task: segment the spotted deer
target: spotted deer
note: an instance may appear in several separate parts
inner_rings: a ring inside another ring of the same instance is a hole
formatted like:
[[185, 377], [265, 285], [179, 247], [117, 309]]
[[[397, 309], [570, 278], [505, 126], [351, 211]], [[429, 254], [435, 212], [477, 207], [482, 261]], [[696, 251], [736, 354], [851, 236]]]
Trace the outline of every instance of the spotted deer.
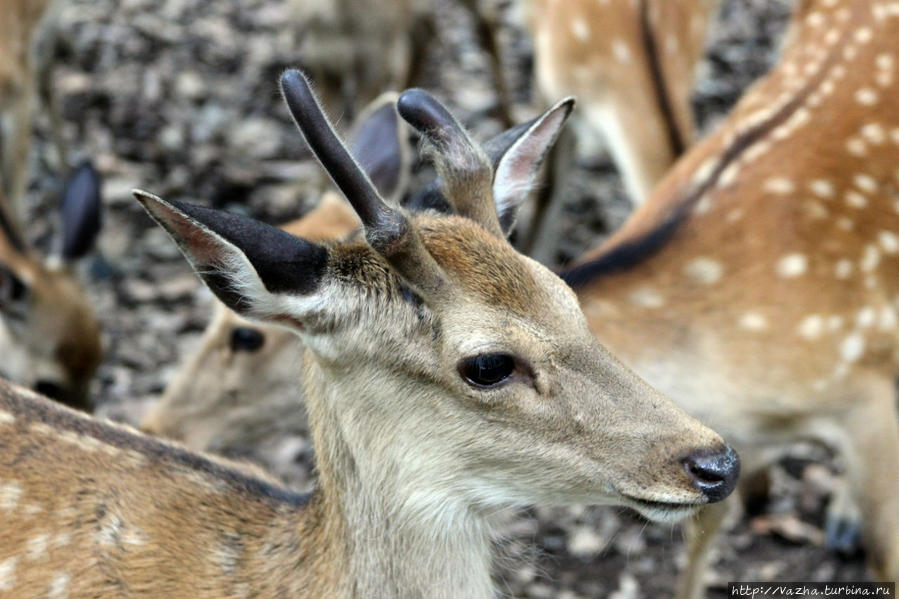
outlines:
[[[819, 441], [834, 449], [844, 464], [849, 494], [834, 501], [828, 531], [831, 543], [844, 544], [852, 534], [851, 523], [834, 518], [847, 503], [860, 506], [863, 535], [875, 574], [884, 579], [899, 579], [899, 432], [894, 381], [899, 370], [899, 169], [899, 117], [893, 101], [899, 91], [899, 13], [896, 3], [808, 0], [798, 3], [784, 53], [777, 67], [750, 91], [714, 134], [686, 154], [649, 200], [608, 242], [565, 271], [562, 277], [577, 290], [592, 332], [610, 351], [697, 418], [717, 429], [742, 452], [747, 474], [762, 467], [768, 452], [805, 438]], [[703, 562], [723, 516], [723, 509], [704, 509], [690, 536], [690, 564], [679, 596], [700, 597]]]
[[103, 356], [100, 330], [89, 299], [78, 282], [73, 267], [91, 248], [100, 227], [100, 177], [88, 162], [76, 168], [65, 187], [59, 215], [60, 229], [50, 253], [44, 256], [28, 243], [23, 230], [19, 228], [0, 192], [0, 356], [0, 375], [32, 388], [47, 396], [79, 409], [90, 409], [88, 386]]
[[[270, 457], [278, 453], [271, 443], [291, 434], [308, 435], [305, 413], [298, 406], [297, 387], [304, 348], [294, 333], [281, 327], [249, 321], [217, 301], [214, 315], [197, 349], [179, 368], [159, 401], [142, 420], [141, 429], [149, 433], [177, 440], [191, 448], [254, 459], [275, 472], [277, 465]], [[396, 93], [383, 94], [365, 109], [349, 136], [349, 147], [383, 198], [389, 202], [398, 202], [404, 191], [410, 170], [406, 129], [395, 110]], [[283, 227], [290, 234], [316, 242], [329, 242], [347, 237], [362, 225], [346, 201], [333, 191], [327, 191], [313, 211]]]
[[17, 219], [15, 225], [21, 227], [24, 211], [23, 202], [28, 172], [27, 165], [31, 139], [32, 116], [39, 96], [43, 101], [50, 117], [52, 133], [61, 164], [65, 164], [66, 152], [63, 140], [61, 118], [50, 98], [49, 87], [49, 50], [46, 46], [59, 4], [58, 0], [7, 0], [0, 9], [0, 117], [0, 137], [3, 141], [0, 171], [9, 203], [7, 218]]
[[[716, 13], [720, 0], [531, 0], [528, 21], [534, 40], [534, 78], [539, 94], [547, 99], [575, 94], [579, 104], [575, 114], [580, 126], [575, 130], [582, 136], [603, 136], [632, 200], [636, 205], [643, 204], [657, 183], [694, 139], [695, 127], [690, 100], [696, 67], [702, 57], [709, 21]], [[544, 216], [539, 216], [531, 233], [529, 254], [547, 264], [555, 247], [553, 226], [558, 220], [561, 208], [557, 192], [549, 194]], [[554, 179], [563, 182], [565, 168], [574, 158], [564, 151], [553, 163]]]
[[594, 341], [572, 291], [554, 274], [512, 249], [504, 234], [540, 159], [570, 112], [571, 101], [563, 101], [526, 127], [495, 168], [443, 106], [420, 89], [407, 91], [397, 100], [398, 113], [429, 140], [454, 214], [413, 213], [386, 203], [334, 133], [301, 72], [288, 70], [280, 80], [287, 103], [309, 146], [358, 214], [364, 233], [355, 239], [325, 247], [243, 217], [135, 192], [147, 211], [175, 240], [204, 282], [231, 310], [292, 329], [306, 343], [306, 403], [316, 451], [319, 487], [311, 496], [301, 496], [204, 456], [68, 410], [18, 388], [0, 384], [0, 473], [3, 519], [0, 540], [0, 588], [19, 596], [69, 592], [69, 596], [318, 597], [492, 597], [489, 532], [492, 514], [500, 507], [575, 502], [628, 504], [655, 520], [674, 520], [730, 493], [740, 465], [735, 453], [716, 435], [635, 376]]

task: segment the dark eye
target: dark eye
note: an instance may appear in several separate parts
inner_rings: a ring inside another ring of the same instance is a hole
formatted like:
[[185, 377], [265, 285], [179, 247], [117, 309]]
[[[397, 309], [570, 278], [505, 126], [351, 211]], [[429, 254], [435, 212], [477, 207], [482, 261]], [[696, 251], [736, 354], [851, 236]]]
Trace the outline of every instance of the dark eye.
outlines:
[[256, 329], [247, 327], [236, 327], [231, 331], [230, 345], [231, 349], [236, 352], [242, 351], [249, 352], [253, 352], [259, 350], [265, 342], [265, 338], [264, 334]]
[[495, 386], [509, 377], [515, 371], [515, 359], [510, 355], [496, 353], [498, 354], [484, 354], [463, 360], [460, 365], [460, 373], [467, 382], [476, 386], [487, 387]]

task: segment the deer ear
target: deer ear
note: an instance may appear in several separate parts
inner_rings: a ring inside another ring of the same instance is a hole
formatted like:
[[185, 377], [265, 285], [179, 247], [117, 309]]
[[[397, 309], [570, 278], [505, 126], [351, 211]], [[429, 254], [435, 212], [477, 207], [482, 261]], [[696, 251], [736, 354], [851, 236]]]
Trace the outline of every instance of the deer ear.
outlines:
[[398, 202], [407, 187], [410, 160], [405, 135], [405, 126], [396, 111], [397, 94], [389, 91], [375, 99], [363, 110], [356, 125], [349, 136], [349, 147], [351, 152], [377, 189], [383, 199]]
[[101, 228], [101, 181], [100, 176], [89, 161], [85, 161], [74, 172], [66, 183], [60, 211], [62, 223], [62, 257], [68, 261], [83, 257], [92, 247]]
[[532, 121], [514, 128], [492, 140], [485, 149], [493, 161], [495, 171], [493, 185], [494, 200], [498, 216], [504, 233], [508, 234], [514, 225], [520, 207], [527, 198], [529, 192], [535, 183], [544, 159], [557, 139], [574, 106], [574, 98], [566, 98]]
[[166, 201], [146, 192], [135, 190], [134, 194], [154, 220], [171, 235], [202, 280], [227, 307], [246, 317], [292, 325], [301, 329], [305, 319], [301, 303], [294, 300], [299, 296], [311, 296], [319, 289], [327, 267], [329, 253], [326, 248], [291, 235], [279, 229], [242, 216], [183, 203]]
[[4, 315], [12, 321], [19, 320], [23, 317], [29, 293], [29, 287], [22, 279], [11, 270], [2, 264], [0, 264], [0, 314]]

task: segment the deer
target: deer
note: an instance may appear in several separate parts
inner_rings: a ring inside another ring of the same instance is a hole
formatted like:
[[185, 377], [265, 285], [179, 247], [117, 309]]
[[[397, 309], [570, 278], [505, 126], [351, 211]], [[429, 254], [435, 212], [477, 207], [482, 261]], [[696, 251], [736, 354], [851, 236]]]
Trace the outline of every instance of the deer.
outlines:
[[[648, 200], [610, 239], [560, 273], [577, 292], [590, 328], [600, 342], [634, 371], [733, 444], [743, 457], [745, 480], [764, 467], [774, 452], [800, 440], [813, 440], [832, 448], [843, 464], [848, 487], [832, 498], [826, 531], [829, 543], [838, 547], [851, 541], [859, 526], [874, 574], [889, 581], [899, 578], [899, 428], [894, 381], [899, 370], [896, 303], [899, 294], [899, 173], [896, 169], [899, 123], [891, 100], [899, 90], [899, 12], [892, 4], [826, 0], [804, 0], [797, 5], [782, 58], [774, 70], [754, 86], [713, 133], [685, 154]], [[722, 504], [704, 509], [688, 527], [689, 562], [677, 597], [702, 597], [702, 570], [726, 509]]]
[[[252, 459], [263, 464], [271, 473], [277, 470], [277, 464], [271, 461], [271, 441], [280, 433], [308, 435], [306, 419], [297, 396], [298, 368], [303, 359], [303, 346], [294, 333], [281, 327], [250, 321], [216, 300], [214, 313], [196, 350], [182, 362], [159, 400], [140, 421], [140, 428], [147, 433], [175, 440], [192, 449]], [[397, 94], [389, 92], [381, 95], [365, 108], [349, 134], [349, 148], [382, 196], [387, 202], [398, 203], [406, 189], [411, 169], [406, 130], [394, 107]], [[355, 212], [338, 193], [328, 189], [313, 209], [301, 218], [282, 226], [287, 233], [315, 242], [328, 242], [348, 237], [362, 226]]]
[[100, 230], [101, 220], [100, 176], [88, 161], [76, 168], [65, 185], [58, 215], [60, 225], [49, 253], [44, 255], [27, 242], [0, 190], [0, 355], [0, 375], [36, 390], [42, 394], [76, 408], [90, 411], [89, 385], [102, 360], [103, 348], [100, 329], [91, 301], [78, 281], [74, 267], [91, 249]]
[[319, 245], [242, 216], [135, 192], [144, 209], [171, 235], [205, 284], [226, 305], [243, 316], [293, 329], [305, 343], [305, 400], [317, 456], [318, 488], [305, 497], [220, 461], [53, 404], [27, 390], [0, 382], [1, 480], [0, 588], [21, 597], [40, 594], [226, 597], [492, 597], [489, 530], [495, 510], [510, 506], [578, 502], [626, 504], [657, 520], [673, 521], [731, 492], [739, 470], [739, 456], [717, 435], [639, 379], [594, 340], [574, 295], [555, 274], [512, 249], [505, 236], [525, 189], [571, 109], [572, 100], [563, 100], [524, 128], [495, 168], [441, 103], [422, 90], [406, 90], [395, 103], [401, 117], [428, 140], [454, 214], [414, 213], [385, 202], [338, 137], [301, 72], [289, 69], [281, 77], [282, 93], [304, 139], [364, 224], [358, 239]]
[[[539, 95], [546, 99], [575, 94], [580, 104], [575, 113], [579, 138], [604, 138], [634, 206], [644, 203], [653, 189], [697, 135], [690, 100], [696, 68], [702, 58], [708, 25], [717, 13], [720, 0], [598, 0], [530, 0], [527, 23], [534, 41], [534, 81]], [[559, 143], [559, 154], [551, 163], [552, 179], [547, 193], [542, 196], [525, 242], [528, 253], [542, 262], [551, 263], [556, 241], [554, 227], [561, 214], [558, 186], [564, 184], [566, 169], [574, 158], [571, 151], [572, 139]]]
[[0, 21], [0, 114], [4, 118], [0, 128], [0, 136], [3, 140], [0, 173], [5, 184], [5, 192], [11, 205], [6, 218], [21, 219], [14, 225], [21, 228], [24, 211], [24, 198], [28, 172], [27, 165], [31, 139], [32, 116], [39, 98], [43, 101], [50, 119], [52, 135], [60, 164], [66, 164], [67, 149], [62, 134], [62, 120], [55, 104], [51, 101], [50, 86], [49, 42], [60, 2], [56, 0], [8, 0], [4, 4]]
[[[428, 51], [439, 32], [435, 18], [436, 4], [435, 0], [369, 0], [361, 4], [350, 0], [289, 0], [290, 14], [297, 27], [296, 44], [306, 70], [313, 74], [325, 106], [337, 113], [353, 116], [356, 105], [364, 105], [379, 95], [383, 89], [407, 88], [422, 77]], [[455, 4], [466, 11], [472, 23], [473, 34], [488, 60], [497, 97], [496, 115], [505, 127], [512, 126], [512, 102], [503, 72], [503, 55], [498, 33], [500, 25], [495, 7], [486, 6], [486, 0], [456, 0]]]

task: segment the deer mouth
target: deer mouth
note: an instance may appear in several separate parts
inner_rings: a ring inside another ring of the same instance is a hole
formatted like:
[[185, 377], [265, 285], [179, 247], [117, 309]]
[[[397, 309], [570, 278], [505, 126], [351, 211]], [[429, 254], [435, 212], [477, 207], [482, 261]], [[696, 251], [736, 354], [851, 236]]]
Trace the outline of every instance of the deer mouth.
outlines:
[[635, 510], [643, 516], [652, 521], [664, 523], [675, 523], [695, 514], [700, 508], [704, 506], [706, 502], [685, 502], [663, 501], [646, 500], [622, 493], [620, 493], [625, 505]]

